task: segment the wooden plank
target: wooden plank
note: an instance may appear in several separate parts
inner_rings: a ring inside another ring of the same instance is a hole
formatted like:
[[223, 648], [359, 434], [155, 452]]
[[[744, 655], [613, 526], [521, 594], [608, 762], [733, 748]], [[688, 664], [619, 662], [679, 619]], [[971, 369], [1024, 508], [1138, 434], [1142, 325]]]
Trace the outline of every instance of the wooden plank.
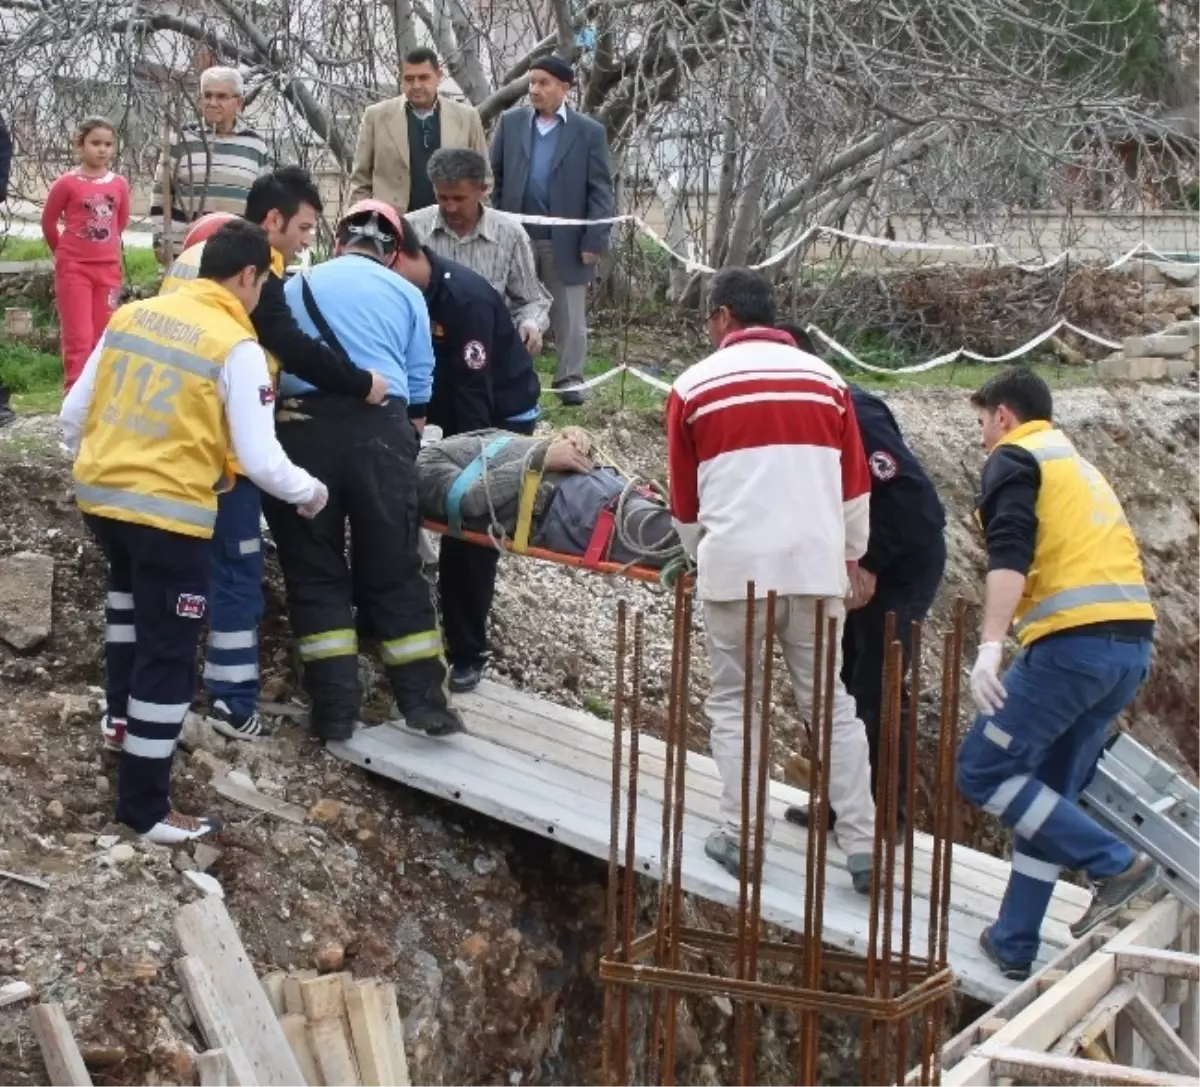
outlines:
[[284, 982], [287, 975], [284, 971], [277, 970], [264, 975], [260, 982], [277, 1017], [280, 1017], [285, 1014]]
[[215, 898], [209, 897], [184, 906], [176, 914], [175, 927], [183, 951], [204, 964], [226, 1009], [254, 1073], [254, 1083], [260, 1087], [287, 1087], [300, 1083], [301, 1073], [269, 1000], [261, 985], [224, 904]]
[[408, 1070], [404, 1041], [403, 1025], [398, 1006], [396, 986], [390, 983], [381, 985], [378, 989], [389, 1052], [389, 1065], [395, 1087], [410, 1087], [411, 1081]]
[[1007, 1077], [1021, 1084], [1037, 1087], [1041, 1085], [1085, 1085], [1100, 1084], [1129, 1085], [1133, 1087], [1196, 1087], [1195, 1077], [1186, 1077], [1094, 1061], [1059, 1056], [1013, 1047], [995, 1047], [987, 1050], [992, 1066], [992, 1074], [996, 1079]]
[[1200, 1062], [1141, 992], [1137, 992], [1126, 1009], [1135, 1027], [1169, 1073], [1194, 1077], [1200, 1076]]
[[342, 1018], [323, 1018], [308, 1024], [307, 1030], [311, 1047], [325, 1083], [345, 1087], [361, 1087], [362, 1083], [354, 1056], [347, 1039]]
[[989, 1085], [995, 1077], [991, 1061], [984, 1053], [995, 1047], [1016, 1046], [1035, 1051], [1045, 1051], [1094, 1007], [1117, 981], [1115, 951], [1121, 947], [1162, 944], [1174, 938], [1179, 915], [1177, 899], [1167, 898], [1154, 905], [1100, 949], [1073, 969], [1053, 988], [1033, 1001], [988, 1042], [972, 1051], [943, 1074], [945, 1087], [970, 1084]]
[[364, 1087], [391, 1087], [394, 1081], [390, 1065], [390, 1052], [387, 1042], [384, 1022], [378, 998], [377, 983], [373, 980], [347, 983], [345, 995], [348, 1019]]
[[92, 1082], [66, 1019], [62, 1006], [58, 1004], [38, 1004], [29, 1009], [29, 1019], [40, 1048], [51, 1087], [92, 1087]]
[[[1180, 1036], [1191, 1051], [1200, 1055], [1200, 1001], [1197, 996], [1200, 992], [1200, 983], [1192, 982], [1187, 984], [1187, 990], [1180, 1005]], [[1187, 953], [1194, 954], [1200, 949], [1200, 919], [1194, 916], [1183, 926], [1180, 936], [1180, 948]]]
[[228, 1081], [236, 1087], [251, 1087], [255, 1082], [255, 1071], [240, 1041], [236, 1027], [222, 1001], [204, 964], [197, 958], [186, 956], [175, 961], [175, 969], [182, 988], [206, 1042], [211, 1049], [220, 1049], [224, 1052]]
[[304, 969], [287, 975], [284, 980], [284, 1006], [285, 1014], [296, 1014], [304, 1016], [305, 1012], [301, 987], [302, 981], [316, 977], [318, 972], [314, 969]]
[[1048, 1051], [1054, 1055], [1073, 1056], [1080, 1051], [1085, 1051], [1098, 1039], [1105, 1035], [1119, 1014], [1137, 993], [1136, 986], [1127, 981], [1117, 985], [1086, 1015], [1073, 1027]]
[[19, 981], [7, 983], [0, 987], [0, 1008], [4, 1007], [28, 998], [33, 995], [33, 988], [26, 982]]
[[322, 976], [302, 981], [300, 985], [305, 1014], [310, 1021], [342, 1017], [345, 1012], [345, 987], [347, 975], [340, 973]]
[[197, 1055], [197, 1066], [200, 1087], [228, 1087], [229, 1081], [227, 1060], [224, 1051], [219, 1049], [212, 1049]]
[[39, 878], [23, 874], [0, 869], [0, 879], [11, 880], [41, 890], [50, 890], [50, 884]]
[[231, 782], [225, 776], [213, 780], [209, 785], [223, 798], [294, 824], [304, 825], [307, 811], [297, 805], [282, 801], [259, 792]]
[[1125, 950], [1118, 950], [1116, 954], [1118, 971], [1122, 973], [1129, 972], [1151, 974], [1165, 977], [1186, 979], [1193, 982], [1200, 981], [1200, 956], [1188, 952], [1145, 948], [1132, 948]]
[[285, 1014], [280, 1021], [286, 1037], [303, 1075], [303, 1082], [310, 1087], [324, 1087], [325, 1081], [320, 1072], [310, 1045], [307, 1029], [307, 1021], [303, 1014]]

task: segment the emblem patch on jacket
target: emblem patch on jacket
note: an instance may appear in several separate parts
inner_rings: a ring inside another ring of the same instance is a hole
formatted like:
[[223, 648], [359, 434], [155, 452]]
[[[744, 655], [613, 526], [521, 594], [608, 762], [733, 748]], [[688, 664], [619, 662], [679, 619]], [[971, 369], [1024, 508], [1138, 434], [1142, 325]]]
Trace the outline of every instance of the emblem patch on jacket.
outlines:
[[260, 386], [258, 391], [261, 405], [266, 406], [274, 403], [276, 398], [274, 388], [269, 385], [267, 386]]
[[897, 475], [898, 467], [896, 460], [888, 453], [883, 451], [876, 451], [869, 456], [868, 462], [871, 473], [882, 482], [886, 482], [892, 479]]
[[178, 598], [176, 608], [177, 615], [184, 618], [195, 619], [203, 619], [206, 609], [206, 599], [204, 595], [197, 594], [181, 593]]
[[466, 343], [464, 347], [464, 362], [470, 370], [481, 370], [487, 363], [487, 353], [484, 344], [476, 339]]

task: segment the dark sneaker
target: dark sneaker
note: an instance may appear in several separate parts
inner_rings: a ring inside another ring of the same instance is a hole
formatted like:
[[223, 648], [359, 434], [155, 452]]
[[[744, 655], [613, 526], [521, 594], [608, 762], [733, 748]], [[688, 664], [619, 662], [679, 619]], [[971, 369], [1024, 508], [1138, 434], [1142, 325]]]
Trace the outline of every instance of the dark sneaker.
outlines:
[[100, 720], [100, 727], [104, 750], [119, 753], [122, 749], [128, 722], [123, 718], [115, 718], [107, 714]]
[[1158, 878], [1158, 867], [1147, 854], [1139, 854], [1125, 871], [1114, 876], [1095, 881], [1092, 900], [1084, 914], [1078, 921], [1070, 926], [1071, 935], [1078, 939], [1118, 912], [1142, 892], [1150, 887]]
[[250, 741], [268, 737], [271, 733], [256, 711], [246, 715], [234, 714], [223, 700], [217, 699], [205, 716], [205, 720], [219, 733], [231, 739], [237, 740]]
[[451, 708], [428, 703], [424, 703], [404, 712], [405, 725], [409, 728], [433, 736], [441, 736], [464, 730], [464, 725], [459, 713]]
[[482, 664], [473, 664], [471, 665], [455, 665], [451, 667], [449, 679], [449, 688], [452, 693], [465, 694], [475, 690], [481, 681], [484, 669]]
[[851, 876], [853, 888], [858, 893], [864, 895], [870, 895], [871, 891], [873, 860], [872, 854], [866, 853], [847, 854], [847, 868]]
[[1032, 963], [1019, 964], [1003, 959], [994, 945], [990, 927], [984, 929], [979, 936], [979, 944], [986, 957], [1006, 979], [1017, 981], [1024, 981], [1031, 975]]
[[156, 844], [169, 845], [177, 845], [192, 841], [220, 830], [221, 824], [219, 820], [209, 817], [193, 817], [172, 810], [161, 820], [141, 836], [145, 840]]
[[734, 878], [739, 880], [741, 873], [741, 855], [740, 842], [724, 829], [718, 829], [710, 834], [705, 842], [704, 850], [706, 855]]
[[585, 403], [588, 391], [576, 382], [570, 381], [563, 382], [554, 384], [553, 391], [558, 397], [562, 406], [579, 406]]
[[[785, 819], [789, 822], [807, 829], [809, 825], [809, 806], [788, 806], [785, 812]], [[895, 842], [901, 845], [905, 839], [906, 827], [902, 817], [897, 821]], [[836, 813], [831, 810], [828, 822], [829, 829], [833, 831], [837, 820]]]

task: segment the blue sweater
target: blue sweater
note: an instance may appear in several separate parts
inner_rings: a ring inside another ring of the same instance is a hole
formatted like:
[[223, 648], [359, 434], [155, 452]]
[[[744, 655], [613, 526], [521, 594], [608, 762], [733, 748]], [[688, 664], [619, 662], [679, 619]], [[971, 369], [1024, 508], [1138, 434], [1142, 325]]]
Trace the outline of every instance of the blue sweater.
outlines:
[[[550, 167], [563, 126], [561, 122], [544, 134], [538, 130], [535, 114], [532, 126], [531, 156], [522, 206], [522, 214], [550, 216]], [[531, 224], [527, 228], [531, 238], [546, 239], [551, 238], [550, 227]]]
[[[320, 311], [354, 364], [361, 369], [378, 371], [387, 379], [390, 396], [406, 399], [411, 414], [419, 417], [431, 398], [434, 360], [428, 312], [421, 292], [401, 276], [366, 257], [348, 254], [314, 267], [307, 278]], [[315, 338], [321, 338], [304, 305], [301, 275], [292, 276], [285, 288], [288, 305], [302, 330]], [[289, 374], [281, 376], [280, 396], [297, 396], [314, 390], [313, 386]]]

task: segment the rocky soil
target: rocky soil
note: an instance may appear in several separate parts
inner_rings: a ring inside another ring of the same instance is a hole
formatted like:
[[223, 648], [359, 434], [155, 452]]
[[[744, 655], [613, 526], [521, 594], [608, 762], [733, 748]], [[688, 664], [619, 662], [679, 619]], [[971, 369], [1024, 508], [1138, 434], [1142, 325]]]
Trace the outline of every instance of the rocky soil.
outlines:
[[[598, 1078], [601, 995], [595, 968], [603, 944], [604, 866], [458, 808], [365, 775], [321, 752], [291, 717], [281, 717], [275, 739], [249, 748], [191, 728], [174, 770], [180, 807], [220, 813], [228, 824], [212, 850], [170, 851], [133, 841], [110, 821], [116, 767], [100, 754], [95, 722], [101, 710], [103, 569], [69, 498], [69, 478], [50, 419], [26, 419], [0, 433], [0, 588], [18, 552], [49, 556], [55, 565], [50, 635], [20, 651], [0, 641], [0, 867], [48, 881], [48, 892], [4, 881], [0, 928], [0, 982], [26, 980], [44, 1000], [61, 1001], [99, 1084], [190, 1083], [198, 1037], [174, 981], [172, 912], [192, 895], [182, 870], [203, 867], [220, 881], [249, 952], [261, 970], [319, 965], [398, 981], [413, 1082], [590, 1082]], [[1196, 388], [1161, 385], [1077, 389], [1057, 395], [1060, 421], [1117, 488], [1141, 541], [1160, 620], [1155, 671], [1127, 720], [1139, 739], [1193, 773], [1197, 762], [1198, 425]], [[617, 601], [623, 596], [646, 614], [646, 705], [662, 712], [670, 647], [670, 613], [663, 591], [524, 561], [503, 560], [495, 614], [496, 672], [502, 680], [558, 701], [606, 714], [612, 699], [612, 652]], [[895, 393], [888, 398], [949, 507], [951, 564], [925, 640], [944, 631], [956, 596], [975, 609], [980, 601], [981, 550], [969, 517], [981, 459], [972, 415], [958, 392]], [[680, 1082], [728, 1082], [729, 1005], [708, 1001], [690, 1009], [680, 1033]], [[660, 476], [664, 449], [657, 418], [615, 417], [598, 437], [626, 467]], [[307, 825], [296, 827], [218, 799], [207, 782], [229, 766], [249, 776], [261, 791], [310, 809]], [[0, 1011], [0, 1083], [37, 1084], [45, 1075], [20, 1004]], [[269, 697], [284, 704], [298, 695], [274, 571], [262, 659]], [[787, 1017], [772, 1017], [760, 1051], [762, 1082], [789, 1082]], [[853, 1033], [830, 1024], [824, 1061], [828, 1082], [854, 1082]], [[793, 702], [780, 687], [776, 774], [802, 744]], [[963, 822], [963, 834], [998, 851], [1005, 844], [993, 825]], [[702, 650], [694, 659], [693, 705], [707, 685]], [[36, 625], [28, 600], [16, 625]], [[936, 690], [937, 661], [930, 662], [927, 690]], [[936, 702], [928, 699], [925, 721], [936, 723]]]

